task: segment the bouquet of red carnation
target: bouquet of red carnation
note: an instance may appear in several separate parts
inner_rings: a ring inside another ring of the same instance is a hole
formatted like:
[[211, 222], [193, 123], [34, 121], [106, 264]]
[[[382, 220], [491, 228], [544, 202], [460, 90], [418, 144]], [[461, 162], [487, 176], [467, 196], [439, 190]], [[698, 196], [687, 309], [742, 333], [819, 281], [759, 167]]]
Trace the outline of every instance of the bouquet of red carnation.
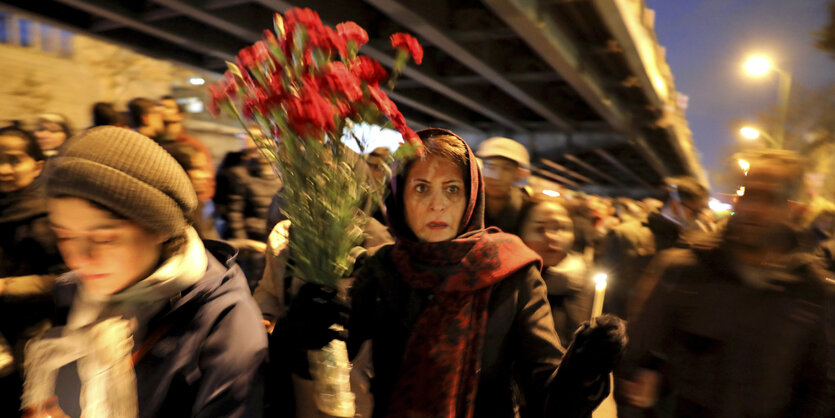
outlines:
[[[392, 45], [397, 50], [392, 78], [376, 60], [358, 54], [359, 48], [368, 41], [368, 34], [354, 22], [337, 24], [335, 29], [324, 25], [316, 12], [309, 9], [291, 9], [283, 16], [275, 14], [274, 31], [265, 30], [263, 40], [242, 50], [219, 82], [209, 87], [211, 95], [210, 109], [215, 116], [222, 110], [237, 117], [246, 130], [250, 123], [256, 123], [267, 138], [257, 135], [250, 135], [281, 176], [284, 186], [281, 192], [285, 201], [282, 210], [293, 226], [289, 241], [294, 275], [306, 281], [337, 288], [339, 279], [352, 271], [351, 250], [361, 242], [362, 234], [358, 224], [365, 215], [359, 210], [368, 188], [360, 167], [361, 159], [342, 141], [356, 141], [360, 149], [364, 149], [364, 141], [350, 133], [353, 126], [362, 123], [392, 127], [403, 135], [404, 142], [394, 154], [395, 159], [421, 152], [420, 141], [380, 85], [386, 82], [391, 87], [410, 57], [418, 64], [422, 59], [423, 51], [415, 39], [406, 33], [391, 36]], [[325, 386], [343, 378], [331, 373], [323, 378]], [[328, 353], [331, 362], [336, 358], [348, 359], [344, 352]], [[335, 416], [334, 409], [327, 410], [320, 403], [320, 409]]]
[[[358, 55], [359, 48], [369, 40], [366, 32], [354, 22], [340, 23], [334, 29], [323, 24], [316, 12], [309, 9], [290, 9], [283, 17], [276, 13], [274, 31], [265, 31], [263, 40], [243, 49], [218, 83], [209, 87], [211, 95], [210, 110], [215, 114], [223, 110], [237, 117], [246, 129], [248, 121], [257, 123], [269, 139], [254, 135], [253, 140], [281, 174], [284, 183], [283, 196], [288, 204], [282, 209], [294, 227], [290, 245], [295, 257], [295, 273], [304, 280], [337, 288], [336, 279], [349, 270], [348, 253], [361, 237], [353, 227], [365, 183], [357, 173], [357, 156], [345, 147], [344, 140], [354, 140], [363, 149], [364, 141], [349, 134], [353, 126], [362, 123], [390, 126], [401, 133], [405, 142], [394, 156], [401, 157], [420, 150], [420, 142], [397, 108], [380, 86], [390, 78], [387, 72], [375, 59]], [[395, 34], [390, 38], [397, 52], [393, 74], [399, 74], [410, 56], [419, 63], [424, 52], [414, 38], [406, 34]]]

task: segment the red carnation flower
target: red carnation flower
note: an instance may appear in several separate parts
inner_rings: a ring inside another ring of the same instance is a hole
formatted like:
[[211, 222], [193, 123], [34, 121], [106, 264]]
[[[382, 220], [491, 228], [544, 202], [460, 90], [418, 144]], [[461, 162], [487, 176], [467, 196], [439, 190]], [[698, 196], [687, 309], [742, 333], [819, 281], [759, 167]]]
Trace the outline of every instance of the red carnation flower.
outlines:
[[367, 43], [369, 38], [367, 33], [364, 29], [354, 22], [348, 21], [336, 25], [336, 29], [339, 35], [348, 42], [352, 41], [355, 42], [358, 48]]
[[323, 25], [319, 16], [318, 13], [308, 8], [291, 8], [285, 14], [285, 19], [284, 21], [286, 33], [291, 34], [295, 33], [296, 25], [299, 24], [303, 25], [308, 32], [321, 33]]
[[251, 52], [253, 59], [257, 65], [266, 62], [272, 58], [266, 43], [262, 41], [257, 41], [251, 48]]
[[334, 112], [333, 105], [316, 90], [306, 86], [300, 92], [298, 97], [293, 96], [285, 102], [285, 106], [288, 116], [288, 121], [296, 132], [301, 136], [316, 136], [323, 131], [335, 131]]
[[419, 65], [422, 63], [423, 54], [423, 50], [418, 41], [411, 35], [404, 33], [394, 33], [390, 38], [393, 48], [403, 50], [410, 54], [415, 63]]
[[253, 66], [255, 62], [251, 47], [245, 47], [239, 51], [238, 55], [236, 60], [238, 65], [242, 71]]
[[362, 90], [359, 79], [341, 62], [331, 62], [324, 76], [324, 82], [333, 93], [344, 95], [350, 101], [359, 101], [362, 97]]
[[366, 56], [360, 56], [351, 64], [351, 72], [361, 80], [371, 85], [375, 86], [384, 81], [388, 78], [388, 73], [377, 61]]
[[397, 108], [396, 104], [378, 87], [374, 86], [369, 86], [370, 101], [377, 106], [381, 113], [391, 120], [395, 126], [402, 124], [405, 125], [405, 121]]
[[346, 40], [330, 27], [326, 27], [324, 28], [327, 41], [326, 44], [327, 48], [321, 48], [330, 51], [337, 51], [342, 57], [347, 56], [347, 49]]

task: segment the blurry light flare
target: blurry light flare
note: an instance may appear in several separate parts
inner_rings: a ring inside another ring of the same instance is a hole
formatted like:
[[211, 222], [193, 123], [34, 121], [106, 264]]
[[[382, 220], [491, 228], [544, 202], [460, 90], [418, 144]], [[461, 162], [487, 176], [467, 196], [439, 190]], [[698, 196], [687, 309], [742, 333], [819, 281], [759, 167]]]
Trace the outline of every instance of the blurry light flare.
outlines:
[[201, 77], [193, 76], [188, 79], [189, 84], [196, 86], [204, 85], [205, 84], [205, 80]]
[[746, 177], [750, 169], [750, 163], [746, 160], [742, 159], [738, 159], [738, 163], [740, 167], [743, 171]]
[[756, 77], [761, 76], [765, 74], [770, 70], [771, 66], [771, 62], [768, 58], [761, 56], [754, 56], [745, 61], [745, 70], [748, 74]]
[[740, 186], [740, 187], [736, 192], [737, 196], [741, 196], [740, 197], [744, 196], [745, 192], [745, 188], [744, 186]]
[[733, 207], [731, 206], [733, 205], [724, 203], [714, 198], [709, 200], [708, 205], [710, 209], [716, 212], [721, 212], [728, 211]]
[[596, 285], [596, 289], [600, 290], [601, 289], [605, 289], [607, 285], [608, 275], [605, 273], [599, 273], [595, 275], [593, 279]]
[[560, 193], [558, 191], [552, 190], [543, 190], [542, 193], [548, 196], [553, 197], [560, 197]]
[[750, 140], [754, 140], [760, 137], [761, 132], [757, 129], [752, 127], [747, 126], [740, 129], [740, 134], [745, 138]]

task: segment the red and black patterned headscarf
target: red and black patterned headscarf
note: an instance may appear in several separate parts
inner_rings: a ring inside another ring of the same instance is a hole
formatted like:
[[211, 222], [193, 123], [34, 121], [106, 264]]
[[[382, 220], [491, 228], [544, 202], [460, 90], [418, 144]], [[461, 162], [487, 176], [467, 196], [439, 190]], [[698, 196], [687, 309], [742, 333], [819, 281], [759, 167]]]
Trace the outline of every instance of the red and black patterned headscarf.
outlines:
[[408, 169], [392, 180], [392, 192], [387, 200], [389, 222], [396, 242], [388, 254], [401, 279], [411, 288], [431, 291], [433, 297], [415, 322], [406, 345], [395, 390], [388, 412], [389, 417], [469, 417], [473, 415], [480, 363], [488, 311], [487, 307], [493, 285], [532, 264], [541, 265], [541, 259], [516, 236], [503, 233], [494, 228], [484, 229], [484, 187], [481, 173], [471, 149], [460, 137], [444, 129], [431, 128], [417, 132], [423, 142], [442, 135], [454, 137], [466, 147], [468, 172], [462, 173], [467, 186], [468, 200], [457, 237], [443, 242], [420, 242], [407, 224], [402, 198]]

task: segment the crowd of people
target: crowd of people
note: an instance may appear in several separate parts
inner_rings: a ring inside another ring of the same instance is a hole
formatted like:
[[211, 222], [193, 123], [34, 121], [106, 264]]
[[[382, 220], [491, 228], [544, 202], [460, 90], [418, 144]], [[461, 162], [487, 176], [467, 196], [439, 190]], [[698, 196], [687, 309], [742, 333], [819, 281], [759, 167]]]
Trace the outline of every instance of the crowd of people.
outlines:
[[[343, 289], [327, 289], [293, 277], [292, 224], [281, 215], [281, 175], [249, 139], [215, 166], [209, 147], [185, 131], [183, 111], [173, 97], [131, 99], [124, 114], [105, 102], [92, 107], [92, 127], [76, 131], [62, 114], [42, 114], [30, 125], [15, 122], [0, 132], [0, 416], [139, 416], [320, 416], [307, 356], [336, 338], [345, 340], [353, 364], [350, 380], [358, 417], [489, 417], [588, 416], [612, 392], [621, 417], [827, 417], [833, 415], [835, 334], [832, 297], [835, 244], [835, 209], [831, 204], [801, 205], [795, 199], [802, 188], [804, 162], [789, 151], [760, 151], [749, 156], [750, 171], [739, 174], [745, 193], [721, 219], [708, 206], [709, 190], [694, 177], [669, 178], [657, 194], [642, 200], [596, 196], [570, 190], [533, 190], [525, 185], [531, 165], [527, 148], [510, 138], [489, 138], [474, 150], [454, 132], [432, 128], [418, 132], [426, 151], [393, 173], [389, 149], [379, 148], [363, 157], [361, 174], [370, 189], [353, 273]], [[590, 322], [595, 291], [593, 275], [609, 276], [603, 315]]]

